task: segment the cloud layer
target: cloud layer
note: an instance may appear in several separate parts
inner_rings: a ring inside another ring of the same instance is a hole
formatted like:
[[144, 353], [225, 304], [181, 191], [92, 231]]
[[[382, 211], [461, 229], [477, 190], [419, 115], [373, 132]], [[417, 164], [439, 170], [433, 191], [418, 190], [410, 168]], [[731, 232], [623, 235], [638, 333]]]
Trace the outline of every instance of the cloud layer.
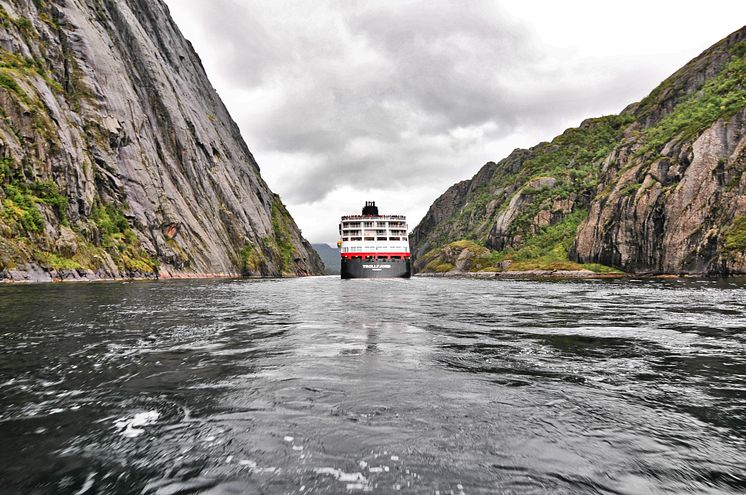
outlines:
[[[310, 241], [334, 242], [338, 214], [359, 210], [364, 200], [377, 200], [386, 212], [408, 214], [412, 225], [422, 217], [430, 203], [452, 183], [469, 177], [486, 161], [500, 159], [515, 147], [533, 145], [588, 117], [617, 111], [647, 93], [660, 80], [703, 49], [740, 26], [721, 17], [679, 14], [699, 26], [696, 32], [686, 32], [681, 23], [669, 22], [655, 26], [655, 36], [644, 36], [628, 25], [621, 31], [615, 24], [637, 18], [634, 7], [645, 7], [647, 16], [656, 16], [644, 2], [622, 11], [603, 10], [590, 2], [579, 2], [558, 12], [552, 2], [527, 2], [521, 6], [491, 2], [406, 1], [388, 2], [325, 1], [299, 2], [244, 0], [167, 0], [175, 19], [200, 54], [210, 77], [241, 129], [271, 187], [280, 194]], [[731, 10], [745, 8], [726, 3]]]

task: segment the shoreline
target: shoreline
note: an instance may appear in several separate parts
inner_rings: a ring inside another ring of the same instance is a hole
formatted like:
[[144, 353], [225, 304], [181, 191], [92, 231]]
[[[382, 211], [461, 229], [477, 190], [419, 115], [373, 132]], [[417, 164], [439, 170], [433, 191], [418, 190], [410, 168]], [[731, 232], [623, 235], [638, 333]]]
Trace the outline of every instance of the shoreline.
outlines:
[[414, 277], [433, 278], [461, 278], [484, 279], [525, 279], [529, 278], [548, 279], [579, 279], [624, 278], [631, 276], [625, 273], [619, 273], [601, 274], [587, 270], [525, 270], [521, 271], [512, 271], [490, 272], [485, 271], [471, 272], [418, 273]]
[[175, 272], [162, 271], [157, 274], [135, 274], [131, 276], [114, 276], [103, 271], [83, 270], [10, 270], [0, 270], [0, 286], [7, 285], [53, 284], [76, 283], [115, 282], [150, 281], [192, 280], [263, 279], [296, 278], [318, 276], [325, 276], [324, 274], [316, 275], [285, 275], [275, 276], [243, 275], [237, 272], [219, 272], [207, 273], [185, 272]]
[[7, 285], [53, 284], [62, 283], [122, 282], [141, 281], [189, 280], [200, 279], [229, 279], [250, 278], [254, 277], [243, 277], [239, 274], [227, 273], [163, 273], [156, 275], [141, 274], [132, 276], [112, 276], [108, 274], [101, 274], [91, 271], [80, 273], [75, 270], [47, 271], [25, 271], [7, 270], [0, 272], [0, 286]]
[[483, 272], [456, 272], [434, 273], [418, 273], [413, 275], [414, 277], [431, 278], [462, 278], [486, 280], [484, 279], [501, 279], [578, 280], [641, 278], [652, 279], [711, 278], [743, 277], [743, 274], [722, 274], [716, 275], [703, 273], [699, 274], [666, 274], [644, 273], [598, 273], [587, 270], [526, 270], [522, 271]]
[[[0, 285], [15, 285], [116, 282], [191, 280], [264, 279], [295, 278], [319, 276], [338, 276], [338, 274], [332, 274], [297, 276], [246, 276], [236, 273], [174, 273], [164, 272], [151, 276], [144, 275], [138, 276], [116, 277], [101, 274], [88, 270], [81, 274], [74, 270], [48, 271], [27, 271], [5, 270], [0, 272]], [[643, 273], [598, 273], [587, 270], [522, 270], [524, 271], [419, 273], [413, 274], [412, 278], [447, 278], [488, 280], [493, 279], [516, 280], [582, 280], [639, 278], [652, 279], [664, 279], [703, 278], [714, 279], [746, 276], [742, 274], [665, 274]]]

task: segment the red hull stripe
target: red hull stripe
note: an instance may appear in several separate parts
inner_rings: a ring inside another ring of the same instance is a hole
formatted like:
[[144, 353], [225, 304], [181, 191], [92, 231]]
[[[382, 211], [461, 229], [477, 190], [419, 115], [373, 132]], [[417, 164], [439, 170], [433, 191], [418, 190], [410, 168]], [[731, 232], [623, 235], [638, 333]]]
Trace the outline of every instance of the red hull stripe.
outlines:
[[388, 257], [393, 256], [409, 257], [411, 253], [407, 252], [352, 252], [350, 253], [341, 253], [341, 257], [370, 257], [368, 256], [376, 257], [380, 257], [384, 256]]

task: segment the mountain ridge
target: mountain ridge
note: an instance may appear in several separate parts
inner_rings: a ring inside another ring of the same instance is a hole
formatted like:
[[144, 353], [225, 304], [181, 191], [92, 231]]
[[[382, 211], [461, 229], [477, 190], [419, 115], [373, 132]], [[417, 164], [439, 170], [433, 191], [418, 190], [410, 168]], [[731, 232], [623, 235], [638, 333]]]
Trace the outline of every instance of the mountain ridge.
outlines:
[[325, 243], [313, 243], [312, 246], [316, 252], [317, 252], [325, 266], [325, 274], [330, 275], [337, 275], [341, 273], [340, 262], [340, 254], [339, 249]]
[[[743, 124], [746, 100], [744, 59], [746, 28], [741, 28], [700, 54], [660, 84], [645, 99], [627, 106], [620, 114], [586, 120], [551, 140], [525, 150], [517, 149], [500, 162], [488, 162], [471, 179], [457, 183], [437, 199], [411, 236], [417, 271], [495, 271], [531, 268], [578, 269], [585, 263], [598, 270], [618, 269], [636, 273], [701, 273], [718, 274], [746, 272], [746, 260], [734, 240], [740, 237], [739, 220], [746, 213]], [[686, 206], [677, 197], [686, 197], [693, 208], [716, 210], [720, 216], [709, 220], [694, 216], [708, 228], [698, 235], [695, 228], [684, 228], [685, 221], [676, 211]], [[695, 178], [710, 189], [700, 194], [682, 192]], [[470, 248], [452, 244], [462, 241], [472, 241]], [[650, 184], [657, 176], [661, 187]], [[481, 246], [489, 252], [473, 253]], [[676, 206], [665, 207], [670, 198]], [[655, 198], [650, 198], [648, 191], [656, 192]], [[721, 174], [712, 172], [720, 166]]]

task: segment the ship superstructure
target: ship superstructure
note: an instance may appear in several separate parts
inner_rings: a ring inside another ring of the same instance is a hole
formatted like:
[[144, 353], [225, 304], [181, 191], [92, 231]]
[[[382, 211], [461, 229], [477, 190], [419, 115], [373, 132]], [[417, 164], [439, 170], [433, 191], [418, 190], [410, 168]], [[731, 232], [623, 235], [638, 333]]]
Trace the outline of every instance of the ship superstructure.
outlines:
[[379, 215], [378, 209], [374, 202], [366, 202], [361, 215], [347, 215], [342, 217], [339, 227], [340, 238], [338, 242], [341, 258], [341, 278], [384, 278], [388, 277], [409, 278], [411, 274], [411, 264], [406, 217], [402, 215]]

